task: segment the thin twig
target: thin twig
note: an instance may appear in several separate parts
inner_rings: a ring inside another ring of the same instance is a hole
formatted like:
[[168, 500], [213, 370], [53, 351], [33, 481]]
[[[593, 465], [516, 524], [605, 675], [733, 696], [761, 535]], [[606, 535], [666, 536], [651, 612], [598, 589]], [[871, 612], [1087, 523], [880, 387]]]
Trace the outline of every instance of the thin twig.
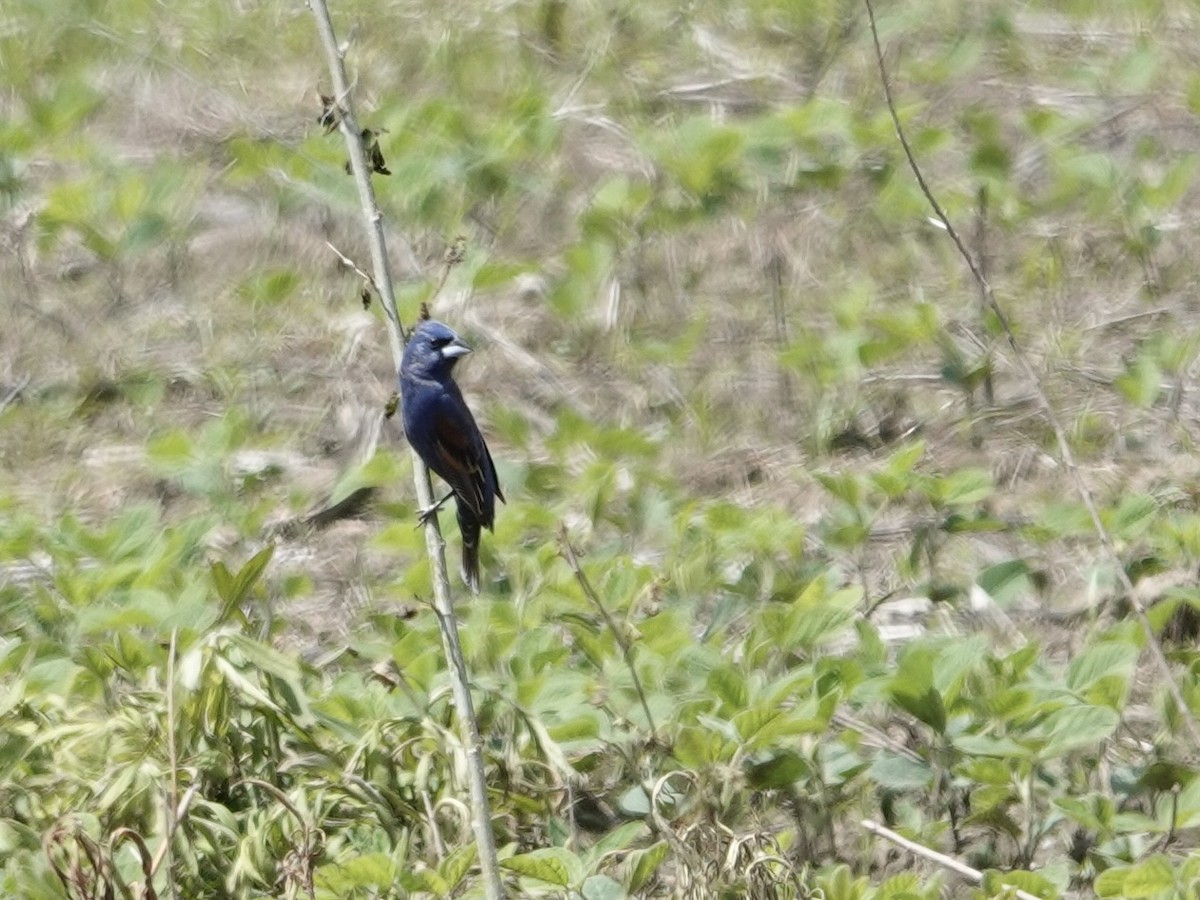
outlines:
[[[983, 883], [983, 873], [955, 859], [902, 836], [891, 830], [871, 820], [864, 820], [860, 823], [864, 829], [891, 842], [916, 855], [933, 862], [966, 878], [977, 884]], [[1008, 890], [1013, 891], [1018, 900], [1042, 900], [1034, 895], [1008, 885], [1003, 886]]]
[[430, 295], [431, 299], [438, 296], [448, 279], [451, 270], [465, 259], [466, 243], [466, 237], [460, 234], [456, 236], [454, 240], [446, 250], [443, 259], [443, 265], [439, 280]]
[[[179, 801], [178, 758], [175, 732], [176, 728], [175, 707], [174, 701], [176, 661], [178, 646], [178, 628], [172, 628], [167, 663], [166, 690], [167, 738], [170, 772], [168, 799], [165, 812], [166, 825], [164, 838], [159, 848], [163, 859], [169, 858], [172, 838], [177, 826], [175, 811]], [[167, 871], [168, 884], [172, 895], [178, 900], [178, 889], [169, 865]], [[148, 886], [157, 867], [157, 863], [151, 865], [147, 882]]]
[[625, 662], [631, 674], [634, 686], [644, 711], [651, 734], [656, 734], [657, 730], [649, 705], [634, 662], [632, 645], [623, 634], [591, 585], [580, 565], [564, 523], [560, 530], [561, 554], [574, 574], [585, 595], [599, 611], [622, 651]]
[[[487, 900], [500, 900], [504, 896], [492, 824], [481, 735], [470, 692], [470, 681], [456, 624], [445, 557], [445, 548], [436, 514], [426, 519], [425, 536], [432, 574], [435, 608], [451, 677], [451, 683], [465, 757], [471, 799], [472, 823]], [[406, 334], [398, 316], [389, 268], [382, 216], [376, 203], [371, 178], [342, 57], [325, 0], [307, 0], [316, 21], [332, 79], [341, 130], [349, 150], [351, 168], [358, 188], [371, 251], [375, 284], [385, 318], [395, 371], [400, 371]], [[413, 455], [414, 480], [419, 508], [426, 509], [432, 505], [433, 495], [428, 469], [414, 450]], [[448, 253], [447, 266], [453, 265]]]
[[327, 240], [326, 245], [336, 254], [343, 265], [356, 273], [366, 284], [370, 288], [378, 295], [379, 291], [374, 279], [357, 265], [354, 261], [341, 252], [337, 247]]
[[[993, 352], [992, 348], [993, 342], [987, 334], [986, 321], [986, 314], [988, 307], [987, 291], [979, 283], [980, 306], [979, 337], [985, 348], [985, 370], [983, 384], [985, 404], [990, 408], [995, 405], [994, 377], [992, 361]], [[988, 249], [988, 192], [986, 186], [982, 185], [977, 190], [976, 244], [980, 271], [986, 279], [988, 275], [989, 254]]]
[[1005, 335], [1013, 356], [1030, 384], [1047, 422], [1055, 434], [1061, 460], [1071, 477], [1089, 515], [1106, 556], [1110, 561], [1127, 599], [1144, 632], [1153, 662], [1162, 674], [1180, 717], [1187, 728], [1194, 744], [1200, 745], [1200, 726], [1188, 705], [1129, 575], [1101, 518], [1095, 498], [1075, 460], [1066, 432], [1049, 400], [1038, 374], [1017, 341], [1009, 320], [996, 298], [992, 288], [926, 181], [905, 134], [897, 112], [879, 38], [872, 0], [864, 0], [866, 7], [885, 99], [898, 139], [920, 189], [965, 262], [982, 293], [988, 307], [996, 317]]

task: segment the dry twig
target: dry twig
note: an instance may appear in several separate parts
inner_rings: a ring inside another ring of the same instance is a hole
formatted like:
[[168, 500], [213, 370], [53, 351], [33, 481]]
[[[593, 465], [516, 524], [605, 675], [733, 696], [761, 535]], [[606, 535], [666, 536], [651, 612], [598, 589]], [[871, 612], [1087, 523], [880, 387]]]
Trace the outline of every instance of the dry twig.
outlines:
[[[871, 820], [864, 820], [860, 823], [864, 829], [889, 841], [916, 855], [933, 862], [970, 880], [977, 885], [983, 882], [983, 873], [955, 859], [902, 836], [895, 832]], [[1038, 897], [1022, 890], [1005, 885], [1006, 888], [1013, 891], [1018, 900], [1041, 900]]]

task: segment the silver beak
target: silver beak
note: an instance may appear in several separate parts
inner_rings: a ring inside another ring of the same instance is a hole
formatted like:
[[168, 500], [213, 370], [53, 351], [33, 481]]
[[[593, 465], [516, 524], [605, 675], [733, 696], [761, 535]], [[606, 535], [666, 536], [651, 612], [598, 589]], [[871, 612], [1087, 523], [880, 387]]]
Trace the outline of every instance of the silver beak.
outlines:
[[459, 337], [455, 337], [454, 340], [442, 348], [441, 353], [445, 358], [455, 358], [463, 356], [471, 352], [471, 347], [467, 344]]

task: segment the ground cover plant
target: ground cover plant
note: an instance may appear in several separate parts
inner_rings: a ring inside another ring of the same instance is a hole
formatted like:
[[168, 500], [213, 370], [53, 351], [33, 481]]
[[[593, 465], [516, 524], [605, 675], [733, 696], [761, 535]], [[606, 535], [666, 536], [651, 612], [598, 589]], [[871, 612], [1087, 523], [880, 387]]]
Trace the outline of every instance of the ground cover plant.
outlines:
[[[1195, 755], [1198, 490], [1194, 220], [1199, 100], [1193, 9], [1185, 3], [882, 3], [875, 9], [899, 118], [938, 198], [994, 289], [1060, 420], [1116, 553], [1107, 553], [999, 324], [907, 167], [884, 97], [865, 7], [859, 2], [437, 4], [351, 0], [333, 5], [360, 116], [378, 151], [375, 176], [402, 318], [411, 323], [425, 301], [476, 347], [460, 378], [487, 431], [507, 500], [484, 547], [485, 592], [456, 606], [480, 721], [501, 870], [514, 897], [790, 897], [1194, 897], [1199, 879], [1200, 786]], [[396, 385], [379, 308], [352, 267], [370, 259], [343, 143], [319, 122], [329, 86], [310, 12], [300, 3], [9, 2], [0, 13], [0, 778], [0, 895], [18, 897], [468, 897], [481, 892], [455, 722], [404, 436], [383, 411]], [[981, 885], [878, 835], [882, 827], [985, 873]], [[1189, 712], [1176, 705], [1132, 609], [1145, 608]]]

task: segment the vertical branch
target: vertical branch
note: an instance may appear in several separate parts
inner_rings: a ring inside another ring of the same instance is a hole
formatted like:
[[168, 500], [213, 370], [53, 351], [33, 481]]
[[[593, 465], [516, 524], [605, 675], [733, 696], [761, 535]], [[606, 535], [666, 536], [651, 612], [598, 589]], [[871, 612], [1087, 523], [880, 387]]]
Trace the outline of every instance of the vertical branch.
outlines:
[[[424, 529], [433, 578], [434, 605], [450, 670], [453, 694], [467, 765], [474, 832], [487, 900], [499, 900], [504, 896], [491, 821], [481, 736], [471, 697], [469, 676], [461, 646], [451, 596], [443, 542], [436, 514], [427, 517]], [[375, 285], [383, 308], [395, 372], [399, 371], [406, 336], [398, 315], [389, 269], [381, 214], [376, 203], [367, 157], [355, 113], [343, 61], [325, 0], [307, 0], [314, 15], [332, 79], [338, 123], [349, 150], [351, 168], [359, 193], [370, 246]], [[433, 496], [428, 469], [413, 451], [414, 478], [418, 503], [423, 510], [433, 507]]]

